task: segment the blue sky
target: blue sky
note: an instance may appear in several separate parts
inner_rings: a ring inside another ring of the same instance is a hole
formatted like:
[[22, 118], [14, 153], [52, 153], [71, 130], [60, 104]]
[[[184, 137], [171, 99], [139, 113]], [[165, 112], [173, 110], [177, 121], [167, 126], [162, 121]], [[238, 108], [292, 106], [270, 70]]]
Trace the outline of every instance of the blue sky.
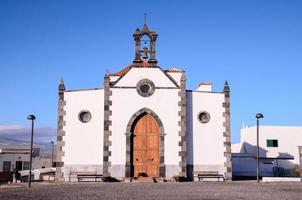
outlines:
[[156, 30], [159, 36], [157, 42], [157, 58], [161, 67], [165, 69], [174, 66], [186, 70], [188, 89], [195, 89], [200, 81], [212, 81], [215, 91], [222, 91], [224, 80], [228, 80], [231, 88], [231, 108], [232, 142], [239, 142], [239, 133], [243, 122], [250, 126], [255, 125], [255, 113], [260, 112], [264, 113], [263, 125], [302, 125], [302, 11], [302, 1], [270, 0], [253, 0], [169, 1], [152, 0], [132, 1], [54, 0], [50, 1], [28, 0], [0, 0], [0, 86], [1, 94], [0, 103], [1, 107], [0, 126], [16, 125], [27, 127], [31, 125], [26, 118], [28, 114], [36, 114], [36, 127], [57, 127], [57, 89], [60, 78], [64, 78], [67, 89], [74, 89], [102, 87], [104, 74], [107, 68], [112, 73], [131, 63], [134, 57], [134, 45], [132, 34], [137, 27], [142, 27], [144, 20], [144, 12], [148, 12], [147, 21], [150, 28]]

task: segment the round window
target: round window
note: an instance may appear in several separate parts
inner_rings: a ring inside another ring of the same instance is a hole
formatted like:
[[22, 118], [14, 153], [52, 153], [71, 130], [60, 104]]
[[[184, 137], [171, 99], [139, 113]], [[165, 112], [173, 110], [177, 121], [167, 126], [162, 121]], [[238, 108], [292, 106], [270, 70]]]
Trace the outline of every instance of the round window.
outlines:
[[208, 112], [203, 111], [199, 113], [198, 116], [199, 121], [204, 124], [209, 122], [210, 120], [210, 116]]
[[140, 86], [140, 91], [143, 93], [148, 93], [150, 91], [151, 87], [148, 83], [145, 83]]
[[144, 97], [148, 97], [152, 95], [153, 95], [154, 91], [155, 93], [155, 88], [154, 84], [151, 80], [147, 79], [144, 79], [139, 82], [138, 82], [137, 86], [137, 90], [138, 94]]
[[81, 111], [79, 114], [79, 119], [82, 123], [86, 123], [90, 121], [92, 117], [90, 112], [88, 111]]

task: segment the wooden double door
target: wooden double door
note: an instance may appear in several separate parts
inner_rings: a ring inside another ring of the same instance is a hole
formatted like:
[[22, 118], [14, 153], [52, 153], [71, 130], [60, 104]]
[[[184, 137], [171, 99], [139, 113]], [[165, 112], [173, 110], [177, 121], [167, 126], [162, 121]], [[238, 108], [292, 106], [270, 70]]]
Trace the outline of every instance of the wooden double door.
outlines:
[[134, 177], [142, 176], [157, 177], [159, 176], [160, 152], [159, 149], [160, 142], [159, 141], [159, 127], [154, 117], [150, 114], [145, 114], [140, 118], [135, 125], [134, 129], [133, 146], [133, 157], [134, 173]]

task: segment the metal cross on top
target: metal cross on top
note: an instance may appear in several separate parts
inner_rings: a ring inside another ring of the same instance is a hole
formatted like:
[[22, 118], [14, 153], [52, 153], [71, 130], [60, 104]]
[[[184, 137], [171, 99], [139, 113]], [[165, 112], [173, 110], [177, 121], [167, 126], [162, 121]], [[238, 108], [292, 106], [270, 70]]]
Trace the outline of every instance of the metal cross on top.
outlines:
[[144, 25], [141, 29], [137, 28], [134, 33], [133, 35], [135, 42], [135, 58], [132, 63], [142, 63], [144, 59], [146, 62], [147, 60], [149, 58], [148, 63], [151, 64], [156, 65], [157, 62], [155, 54], [155, 44], [157, 36], [156, 32], [149, 29], [146, 23], [147, 23], [147, 13], [144, 13]]

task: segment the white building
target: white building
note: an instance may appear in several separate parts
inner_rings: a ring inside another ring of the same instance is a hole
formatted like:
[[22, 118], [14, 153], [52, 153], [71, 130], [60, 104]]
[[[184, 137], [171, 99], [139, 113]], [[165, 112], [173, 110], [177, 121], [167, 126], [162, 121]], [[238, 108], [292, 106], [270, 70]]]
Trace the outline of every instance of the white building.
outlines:
[[[30, 148], [10, 147], [6, 147], [4, 148], [0, 148], [0, 182], [3, 182], [12, 181], [14, 175], [16, 171], [20, 172], [24, 171], [29, 170], [30, 161]], [[33, 148], [33, 152], [32, 169], [38, 169], [47, 168], [51, 167], [51, 158], [49, 157], [40, 157], [40, 149], [38, 148]]]
[[[135, 58], [132, 64], [113, 74], [106, 73], [104, 79], [104, 87], [84, 90], [66, 90], [62, 80], [59, 86], [58, 123], [57, 142], [57, 169], [56, 176], [57, 180], [67, 181], [71, 171], [94, 171], [108, 177], [123, 178], [137, 177], [143, 174], [152, 177], [160, 177], [168, 179], [174, 176], [192, 177], [193, 171], [217, 171], [228, 179], [232, 178], [231, 161], [230, 122], [230, 90], [226, 81], [223, 92], [213, 92], [211, 83], [202, 83], [195, 91], [187, 90], [185, 73], [182, 69], [172, 68], [165, 70], [158, 66], [155, 54], [155, 43], [157, 35], [154, 31], [150, 31], [145, 23], [141, 30], [137, 29], [133, 35], [135, 42]], [[143, 37], [144, 44], [140, 43]]]
[[[259, 146], [260, 168], [260, 176], [294, 176], [293, 169], [302, 167], [301, 159], [302, 153], [302, 127], [288, 126], [259, 126]], [[232, 154], [233, 176], [236, 177], [256, 177], [256, 167], [257, 139], [256, 135], [257, 131], [256, 125], [252, 127], [245, 127], [241, 129], [241, 136], [240, 143], [232, 145]]]
[[[16, 170], [19, 171], [23, 170], [27, 170], [29, 169], [29, 165], [30, 149], [28, 148], [0, 148], [0, 172], [12, 172]], [[48, 163], [42, 162], [38, 162], [42, 159], [39, 156], [39, 148], [33, 148], [33, 167], [35, 168], [39, 168], [43, 167], [48, 166]], [[49, 158], [49, 165], [50, 167], [51, 163]]]
[[1, 169], [0, 167], [0, 172], [14, 172], [12, 171], [18, 170], [20, 171], [24, 169], [24, 170], [28, 170], [29, 168], [29, 155], [30, 151], [29, 149], [17, 148], [1, 148], [0, 151], [0, 163]]

